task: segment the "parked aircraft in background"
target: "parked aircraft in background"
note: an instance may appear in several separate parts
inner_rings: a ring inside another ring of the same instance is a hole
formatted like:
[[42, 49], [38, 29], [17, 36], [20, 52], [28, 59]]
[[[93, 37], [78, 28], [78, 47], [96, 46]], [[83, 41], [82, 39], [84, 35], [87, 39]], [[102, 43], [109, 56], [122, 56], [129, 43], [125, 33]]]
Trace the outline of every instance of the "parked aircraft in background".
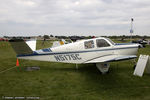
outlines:
[[60, 43], [62, 44], [58, 46], [56, 46], [56, 45], [50, 48], [36, 50], [36, 40], [28, 41], [25, 42], [24, 40], [11, 40], [9, 41], [17, 54], [17, 58], [20, 59], [27, 59], [32, 60], [47, 61], [55, 62], [70, 63], [79, 64], [96, 63], [97, 68], [103, 73], [106, 73], [109, 69], [109, 62], [116, 61], [131, 59], [138, 57], [136, 55], [138, 48], [139, 44], [127, 43], [129, 44], [121, 43], [115, 43], [108, 38], [100, 37], [99, 38], [95, 38], [91, 39], [83, 40], [67, 44]]

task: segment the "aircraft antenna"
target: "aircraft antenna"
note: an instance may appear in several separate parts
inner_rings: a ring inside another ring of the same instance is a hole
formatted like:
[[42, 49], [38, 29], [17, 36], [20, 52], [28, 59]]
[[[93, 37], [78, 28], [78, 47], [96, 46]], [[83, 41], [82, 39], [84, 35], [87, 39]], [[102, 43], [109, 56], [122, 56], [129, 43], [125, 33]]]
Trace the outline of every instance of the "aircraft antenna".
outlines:
[[131, 43], [132, 41], [133, 29], [133, 23], [134, 19], [132, 17], [131, 20], [131, 26], [130, 33], [131, 35], [130, 38]]

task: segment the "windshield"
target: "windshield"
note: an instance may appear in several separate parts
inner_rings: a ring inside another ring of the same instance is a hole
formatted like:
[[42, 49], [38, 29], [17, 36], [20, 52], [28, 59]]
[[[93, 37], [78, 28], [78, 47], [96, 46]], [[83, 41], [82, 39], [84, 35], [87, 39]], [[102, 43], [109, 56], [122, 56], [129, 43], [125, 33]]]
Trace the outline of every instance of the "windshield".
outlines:
[[115, 44], [111, 39], [107, 38], [107, 39], [113, 46]]

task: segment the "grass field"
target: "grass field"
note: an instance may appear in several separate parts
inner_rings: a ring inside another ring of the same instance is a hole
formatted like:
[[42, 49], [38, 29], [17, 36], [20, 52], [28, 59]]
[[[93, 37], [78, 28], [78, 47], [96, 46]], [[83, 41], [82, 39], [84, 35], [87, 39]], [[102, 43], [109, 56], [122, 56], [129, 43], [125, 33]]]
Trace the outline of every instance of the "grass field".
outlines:
[[[109, 74], [101, 75], [99, 71], [94, 64], [87, 64], [79, 65], [79, 70], [76, 69], [74, 64], [55, 63], [47, 62], [34, 61], [24, 60], [20, 60], [20, 66], [5, 72], [0, 73], [0, 100], [2, 96], [17, 96], [15, 97], [24, 96], [31, 96], [40, 97], [40, 100], [142, 100], [150, 100], [150, 75], [146, 74], [141, 78], [139, 77], [133, 76], [133, 64], [131, 61], [127, 61], [115, 62], [111, 63], [110, 72]], [[2, 71], [15, 66], [16, 62], [16, 58], [15, 53], [8, 42], [0, 42], [0, 71]], [[24, 70], [28, 66], [39, 66], [41, 70], [37, 71], [28, 72]], [[150, 45], [145, 48], [140, 49], [138, 54], [150, 54]], [[42, 48], [47, 47], [51, 45], [51, 41], [47, 41], [44, 46], [41, 46], [42, 42], [38, 40], [37, 48]]]

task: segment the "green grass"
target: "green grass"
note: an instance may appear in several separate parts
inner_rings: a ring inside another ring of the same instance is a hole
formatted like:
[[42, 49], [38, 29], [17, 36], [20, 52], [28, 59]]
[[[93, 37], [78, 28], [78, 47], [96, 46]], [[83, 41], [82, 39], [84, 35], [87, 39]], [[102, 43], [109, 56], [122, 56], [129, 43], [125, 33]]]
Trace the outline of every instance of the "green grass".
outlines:
[[[79, 70], [76, 69], [74, 64], [55, 63], [47, 62], [34, 61], [24, 60], [20, 60], [20, 67], [18, 67], [3, 73], [0, 73], [0, 100], [2, 95], [3, 96], [35, 96], [40, 97], [40, 100], [142, 100], [150, 100], [150, 74], [144, 74], [143, 78], [133, 76], [133, 67], [132, 62], [128, 61], [115, 62], [111, 63], [110, 73], [105, 75], [101, 75], [99, 71], [94, 64], [85, 64], [79, 65]], [[8, 42], [0, 42], [0, 71], [13, 67], [16, 63], [16, 57], [14, 52], [10, 46]], [[28, 72], [24, 70], [28, 66], [39, 66], [41, 70], [37, 71]], [[37, 44], [38, 48], [45, 48], [51, 45], [52, 41], [47, 41], [44, 46], [40, 45], [43, 43], [39, 40]], [[150, 54], [150, 45], [145, 48], [139, 49], [139, 53], [146, 54]]]

